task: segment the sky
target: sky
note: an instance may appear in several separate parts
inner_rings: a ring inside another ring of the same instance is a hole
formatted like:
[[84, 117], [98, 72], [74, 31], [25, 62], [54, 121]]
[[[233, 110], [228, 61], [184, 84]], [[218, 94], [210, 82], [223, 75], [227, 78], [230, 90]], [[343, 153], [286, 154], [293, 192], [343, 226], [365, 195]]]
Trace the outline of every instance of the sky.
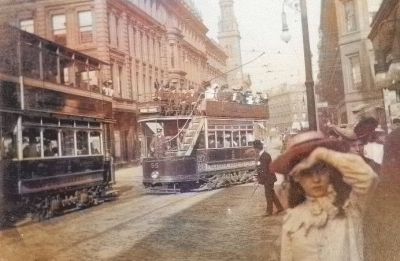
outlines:
[[[280, 37], [282, 29], [282, 19], [281, 17], [283, 0], [234, 0], [234, 8], [241, 35], [242, 63], [249, 61], [265, 51], [267, 53], [256, 61], [244, 67], [243, 71], [250, 74], [253, 84], [252, 88], [256, 90], [265, 90], [269, 88], [277, 86], [283, 83], [293, 84], [298, 83], [304, 83], [305, 76], [301, 22], [301, 17], [300, 12], [293, 8], [291, 4], [285, 6], [290, 34], [292, 38], [288, 43], [283, 42]], [[313, 54], [313, 62], [314, 80], [316, 82], [318, 66], [318, 50], [320, 15], [320, 0], [308, 0], [307, 2], [311, 49]], [[205, 24], [209, 29], [208, 36], [217, 40], [218, 28], [218, 23], [220, 15], [219, 0], [195, 0], [196, 5], [200, 11]], [[298, 0], [289, 0], [288, 2], [298, 2]]]

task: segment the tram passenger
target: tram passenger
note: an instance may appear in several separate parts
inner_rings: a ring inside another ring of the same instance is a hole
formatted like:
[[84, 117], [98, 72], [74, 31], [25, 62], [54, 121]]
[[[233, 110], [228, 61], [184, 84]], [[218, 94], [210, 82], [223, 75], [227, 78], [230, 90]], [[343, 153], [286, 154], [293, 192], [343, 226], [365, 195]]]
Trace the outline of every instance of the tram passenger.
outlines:
[[26, 158], [39, 157], [40, 155], [37, 144], [35, 140], [35, 137], [29, 137], [29, 143], [23, 150], [23, 154], [24, 158]]
[[165, 138], [163, 134], [162, 135], [162, 130], [163, 129], [159, 128], [157, 129], [157, 133], [153, 138], [150, 145], [150, 150], [153, 156], [153, 157], [158, 158], [164, 157], [167, 150], [167, 143]]

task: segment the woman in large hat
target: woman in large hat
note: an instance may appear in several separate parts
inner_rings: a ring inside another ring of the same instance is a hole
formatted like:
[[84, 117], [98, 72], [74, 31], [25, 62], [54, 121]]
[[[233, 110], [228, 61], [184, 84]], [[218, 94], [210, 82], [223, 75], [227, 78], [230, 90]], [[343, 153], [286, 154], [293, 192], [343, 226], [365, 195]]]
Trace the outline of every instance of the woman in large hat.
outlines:
[[364, 161], [360, 156], [348, 153], [348, 148], [345, 142], [335, 139], [325, 138], [323, 134], [318, 132], [308, 132], [297, 135], [290, 140], [287, 151], [270, 164], [273, 171], [288, 175], [290, 183], [288, 203], [289, 208], [284, 220], [282, 232], [281, 260], [322, 260], [327, 261], [332, 260], [363, 260], [362, 231], [362, 219], [367, 197], [374, 186], [377, 176], [375, 172]]

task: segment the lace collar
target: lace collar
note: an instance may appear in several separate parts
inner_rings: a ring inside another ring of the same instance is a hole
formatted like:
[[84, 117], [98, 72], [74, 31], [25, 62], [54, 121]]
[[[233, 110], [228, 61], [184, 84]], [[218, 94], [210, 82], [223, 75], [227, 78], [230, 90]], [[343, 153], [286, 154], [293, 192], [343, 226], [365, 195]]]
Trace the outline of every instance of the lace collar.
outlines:
[[307, 197], [303, 203], [292, 209], [289, 209], [283, 221], [284, 227], [287, 232], [290, 235], [298, 231], [302, 228], [304, 229], [306, 237], [311, 228], [321, 228], [325, 227], [329, 220], [335, 218], [338, 213], [337, 207], [333, 205], [333, 203], [336, 197], [336, 193], [331, 185], [330, 185], [328, 189], [328, 195], [324, 197], [317, 198]]

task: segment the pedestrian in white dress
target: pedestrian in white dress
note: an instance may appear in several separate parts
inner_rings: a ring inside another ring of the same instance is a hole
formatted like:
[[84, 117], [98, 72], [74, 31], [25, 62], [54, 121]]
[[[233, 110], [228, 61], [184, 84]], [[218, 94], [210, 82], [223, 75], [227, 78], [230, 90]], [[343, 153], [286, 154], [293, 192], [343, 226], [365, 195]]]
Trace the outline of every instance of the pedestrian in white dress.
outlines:
[[273, 171], [289, 175], [290, 184], [288, 201], [289, 207], [283, 223], [282, 234], [281, 261], [363, 261], [363, 244], [362, 221], [367, 199], [376, 183], [377, 175], [367, 163], [358, 155], [347, 153], [348, 148], [342, 141], [324, 138], [323, 134], [316, 132], [307, 132], [295, 136], [289, 142], [287, 151], [276, 159], [271, 165]]

